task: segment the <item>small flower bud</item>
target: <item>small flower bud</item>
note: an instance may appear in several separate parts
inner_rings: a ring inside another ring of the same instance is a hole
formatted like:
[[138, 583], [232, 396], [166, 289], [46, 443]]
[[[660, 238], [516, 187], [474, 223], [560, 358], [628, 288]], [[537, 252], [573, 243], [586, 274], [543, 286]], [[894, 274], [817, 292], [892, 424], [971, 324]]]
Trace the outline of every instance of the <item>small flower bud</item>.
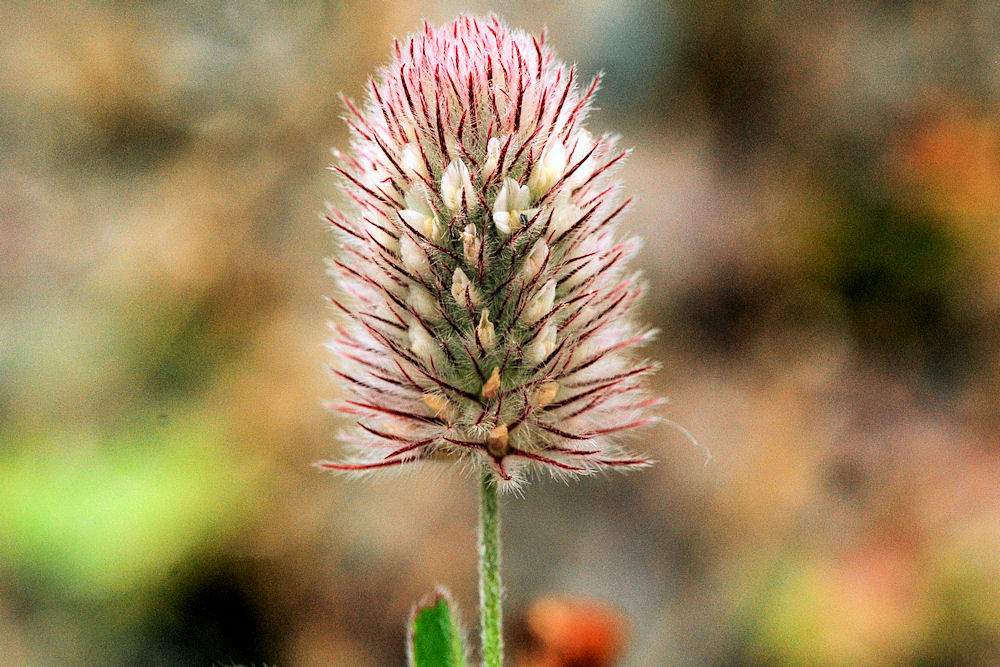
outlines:
[[407, 175], [428, 177], [425, 162], [418, 146], [411, 142], [404, 145], [401, 158], [401, 165]]
[[531, 190], [539, 197], [548, 192], [563, 176], [566, 170], [568, 157], [566, 147], [556, 138], [542, 151], [541, 155], [533, 167], [528, 183]]
[[[584, 306], [572, 320], [566, 323], [565, 329], [570, 332], [575, 332], [581, 329], [593, 316], [596, 312], [592, 306]], [[587, 341], [582, 341], [575, 347], [587, 346]]]
[[398, 251], [398, 239], [384, 230], [390, 225], [384, 224], [380, 226], [376, 225], [366, 225], [366, 230], [378, 244], [392, 252]]
[[489, 310], [485, 309], [481, 312], [481, 317], [477, 329], [477, 334], [484, 349], [490, 349], [494, 346], [496, 339], [494, 324], [489, 320]]
[[545, 262], [549, 254], [549, 247], [544, 239], [539, 239], [534, 245], [526, 258], [522, 267], [522, 275], [528, 280], [532, 280], [538, 273]]
[[461, 236], [463, 243], [463, 254], [466, 261], [470, 266], [478, 264], [481, 242], [477, 235], [476, 227], [472, 224], [468, 224], [463, 230]]
[[409, 288], [408, 297], [408, 302], [421, 317], [427, 320], [440, 320], [440, 315], [436, 302], [429, 292], [425, 289], [417, 285], [413, 285]]
[[450, 416], [451, 409], [447, 398], [438, 394], [428, 393], [423, 393], [423, 401], [431, 410], [435, 416], [449, 422], [451, 421]]
[[415, 321], [408, 327], [408, 333], [410, 340], [410, 349], [421, 359], [428, 362], [435, 357], [439, 346], [422, 325]]
[[478, 292], [466, 275], [460, 268], [456, 268], [453, 277], [453, 281], [451, 289], [451, 293], [456, 302], [460, 305], [464, 305], [469, 301], [473, 307], [478, 304], [479, 300]]
[[534, 403], [537, 408], [543, 408], [553, 401], [558, 391], [559, 387], [558, 382], [551, 381], [553, 382], [546, 382], [539, 386], [534, 395]]
[[533, 324], [550, 312], [553, 306], [555, 297], [556, 283], [555, 279], [549, 279], [542, 287], [531, 300], [528, 304], [523, 313], [523, 319], [526, 324]]
[[496, 137], [491, 137], [487, 143], [487, 152], [486, 159], [482, 167], [481, 174], [483, 179], [485, 180], [491, 177], [498, 167], [501, 145], [500, 140]]
[[408, 118], [404, 117], [400, 117], [398, 120], [407, 142], [412, 144], [419, 141], [418, 134], [412, 121]]
[[501, 387], [501, 381], [498, 367], [494, 367], [490, 376], [483, 385], [481, 392], [482, 397], [485, 402], [493, 399], [497, 396]]
[[486, 441], [487, 451], [494, 456], [502, 456], [506, 454], [508, 445], [509, 437], [508, 428], [506, 424], [501, 424], [491, 430], [487, 436]]
[[573, 349], [570, 361], [571, 364], [575, 364], [584, 363], [594, 351], [594, 344], [588, 339], [577, 344]]
[[406, 194], [405, 200], [408, 208], [399, 211], [400, 216], [407, 224], [425, 237], [433, 241], [439, 240], [443, 234], [443, 229], [438, 219], [431, 209], [429, 204], [424, 197], [415, 190], [412, 190]]
[[429, 267], [428, 259], [426, 254], [408, 234], [403, 234], [399, 241], [400, 249], [400, 255], [404, 265], [407, 269], [415, 273], [424, 273]]
[[556, 346], [556, 328], [550, 323], [544, 326], [537, 336], [535, 341], [529, 345], [526, 351], [525, 356], [526, 361], [531, 364], [536, 365], [545, 360], [554, 350]]
[[454, 212], [460, 210], [464, 197], [467, 207], [472, 210], [478, 202], [471, 181], [469, 170], [463, 161], [455, 158], [446, 168], [441, 180], [441, 196], [446, 207]]
[[556, 209], [552, 221], [552, 231], [555, 238], [558, 238], [571, 228], [582, 216], [583, 212], [579, 207], [569, 202], [568, 197], [560, 196], [555, 203]]
[[531, 197], [529, 187], [520, 185], [513, 178], [505, 178], [493, 206], [493, 221], [498, 230], [504, 235], [508, 235], [520, 228], [522, 214], [526, 216], [534, 215], [538, 210], [529, 208]]

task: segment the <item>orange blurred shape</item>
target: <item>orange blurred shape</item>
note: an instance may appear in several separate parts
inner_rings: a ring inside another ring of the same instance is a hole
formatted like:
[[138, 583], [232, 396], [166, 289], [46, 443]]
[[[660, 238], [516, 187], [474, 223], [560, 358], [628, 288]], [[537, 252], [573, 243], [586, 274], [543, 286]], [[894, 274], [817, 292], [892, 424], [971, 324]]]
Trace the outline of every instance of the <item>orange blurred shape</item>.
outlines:
[[973, 214], [980, 212], [995, 213], [1000, 202], [1000, 124], [992, 115], [953, 113], [926, 118], [916, 129], [906, 143], [903, 165], [920, 184], [930, 187], [932, 192], [944, 200], [941, 204], [952, 210]]
[[532, 639], [533, 648], [524, 664], [528, 667], [608, 667], [614, 664], [623, 653], [626, 631], [626, 621], [622, 615], [605, 605], [596, 602], [563, 600], [545, 597], [533, 603], [526, 613], [526, 627]]

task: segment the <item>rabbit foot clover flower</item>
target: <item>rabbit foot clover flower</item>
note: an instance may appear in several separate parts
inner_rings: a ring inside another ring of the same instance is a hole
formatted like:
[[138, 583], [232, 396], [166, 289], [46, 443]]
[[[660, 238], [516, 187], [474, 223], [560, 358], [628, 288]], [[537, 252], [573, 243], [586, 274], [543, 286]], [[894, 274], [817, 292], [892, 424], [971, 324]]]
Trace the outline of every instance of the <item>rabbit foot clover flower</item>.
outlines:
[[328, 214], [343, 249], [331, 263], [341, 289], [333, 304], [341, 313], [334, 331], [335, 373], [349, 396], [333, 408], [357, 417], [357, 426], [347, 437], [357, 458], [318, 464], [327, 469], [362, 472], [422, 461], [453, 461], [489, 471], [508, 488], [539, 468], [562, 475], [647, 465], [647, 460], [627, 454], [615, 442], [616, 435], [652, 422], [647, 409], [659, 401], [645, 395], [642, 380], [655, 366], [638, 359], [635, 350], [652, 335], [632, 322], [642, 285], [625, 268], [638, 244], [616, 236], [617, 219], [631, 200], [621, 200], [613, 171], [625, 156], [611, 136], [594, 137], [582, 127], [598, 80], [580, 90], [575, 69], [559, 62], [541, 38], [507, 29], [497, 18], [462, 17], [437, 30], [426, 24], [422, 33], [395, 44], [393, 61], [369, 82], [367, 103], [361, 108], [345, 99], [353, 142], [336, 166], [349, 207]]

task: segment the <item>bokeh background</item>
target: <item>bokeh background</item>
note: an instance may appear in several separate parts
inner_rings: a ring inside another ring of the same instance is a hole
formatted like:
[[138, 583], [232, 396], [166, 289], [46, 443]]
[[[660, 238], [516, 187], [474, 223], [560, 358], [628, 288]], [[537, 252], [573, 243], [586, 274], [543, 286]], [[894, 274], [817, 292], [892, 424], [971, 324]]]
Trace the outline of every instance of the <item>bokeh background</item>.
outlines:
[[670, 399], [662, 417], [693, 433], [699, 447], [668, 423], [633, 444], [660, 462], [652, 469], [573, 483], [540, 482], [503, 505], [508, 644], [517, 665], [1000, 665], [1000, 5], [994, 2], [829, 2], [578, 0], [574, 2], [10, 2], [0, 3], [0, 663], [4, 665], [395, 665], [404, 662], [403, 624], [413, 604], [437, 584], [448, 586], [475, 626], [475, 482], [435, 468], [358, 483], [321, 473], [310, 464], [338, 453], [338, 418], [321, 407], [340, 391], [325, 371], [329, 282], [323, 266], [334, 245], [318, 214], [336, 192], [329, 150], [347, 143], [337, 91], [358, 97], [368, 74], [387, 61], [392, 38], [466, 11], [489, 12], [536, 33], [546, 25], [557, 52], [587, 75], [607, 74], [589, 127], [619, 132], [635, 150], [622, 176], [637, 200], [625, 227], [647, 239], [639, 259], [650, 286], [643, 314], [663, 332], [648, 354], [663, 363], [655, 388]]

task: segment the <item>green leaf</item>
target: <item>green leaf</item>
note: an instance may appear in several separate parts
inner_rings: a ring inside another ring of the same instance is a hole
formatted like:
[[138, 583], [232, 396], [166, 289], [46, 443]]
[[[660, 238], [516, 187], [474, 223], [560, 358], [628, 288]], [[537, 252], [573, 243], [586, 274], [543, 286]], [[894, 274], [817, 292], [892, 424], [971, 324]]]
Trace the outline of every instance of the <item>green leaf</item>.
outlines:
[[455, 613], [452, 610], [453, 605], [444, 591], [438, 589], [431, 602], [422, 604], [411, 619], [409, 633], [409, 654], [411, 667], [464, 667], [466, 663], [464, 657], [465, 653]]

